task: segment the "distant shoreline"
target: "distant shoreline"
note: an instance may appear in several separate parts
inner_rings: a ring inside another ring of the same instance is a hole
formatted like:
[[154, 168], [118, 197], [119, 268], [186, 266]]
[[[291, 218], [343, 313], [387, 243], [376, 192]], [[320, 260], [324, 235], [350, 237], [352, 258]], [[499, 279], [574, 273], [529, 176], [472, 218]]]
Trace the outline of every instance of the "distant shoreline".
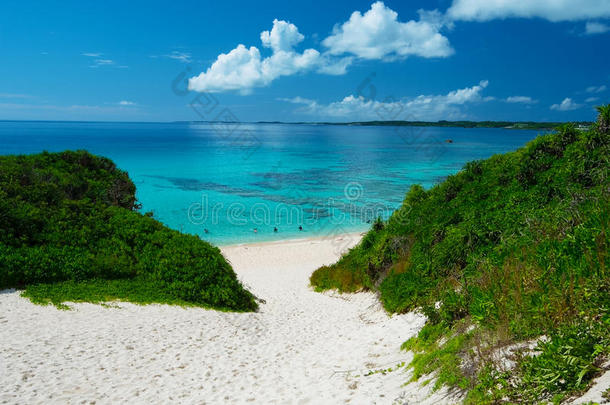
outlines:
[[[252, 122], [244, 121], [238, 123], [245, 124], [286, 125], [317, 125], [340, 126], [383, 126], [406, 127], [433, 127], [456, 128], [486, 128], [507, 129], [530, 130], [554, 130], [559, 126], [568, 123], [573, 123], [580, 129], [588, 128], [593, 122], [586, 121], [546, 122], [524, 121], [449, 121], [441, 120], [436, 122], [428, 121], [365, 121], [343, 122], [304, 122], [260, 121]], [[0, 123], [4, 122], [15, 123], [21, 122], [26, 123], [69, 123], [124, 124], [192, 124], [203, 123], [207, 124], [222, 123], [228, 123], [224, 121], [113, 121], [82, 121], [76, 120], [72, 121], [58, 120], [20, 120], [0, 119]]]
[[[507, 129], [530, 130], [553, 130], [562, 124], [573, 123], [580, 129], [588, 128], [594, 122], [584, 121], [550, 122], [520, 121], [450, 121], [442, 120], [434, 122], [432, 121], [385, 121], [381, 120], [379, 121], [330, 122], [293, 122], [271, 121], [258, 121], [249, 124], [258, 124], [295, 125], [318, 125], [341, 126], [384, 126], [407, 127], [430, 127], [453, 128], [486, 128]], [[187, 121], [193, 123], [221, 123], [221, 121]]]
[[[509, 129], [532, 130], [553, 130], [559, 126], [570, 122], [545, 122], [523, 121], [446, 121], [442, 120], [437, 122], [425, 121], [367, 121], [345, 122], [280, 122], [270, 121], [272, 122], [263, 121], [255, 122], [258, 124], [289, 124], [312, 125], [326, 125], [349, 126], [385, 126], [408, 127], [431, 127], [454, 128], [486, 128]], [[593, 122], [582, 121], [580, 122], [571, 122], [580, 127], [589, 127]]]

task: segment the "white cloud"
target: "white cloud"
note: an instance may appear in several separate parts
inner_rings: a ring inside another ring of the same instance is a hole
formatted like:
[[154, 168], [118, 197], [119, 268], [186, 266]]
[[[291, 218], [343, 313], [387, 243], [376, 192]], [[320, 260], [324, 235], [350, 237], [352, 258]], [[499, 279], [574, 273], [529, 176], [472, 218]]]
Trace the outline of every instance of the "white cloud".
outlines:
[[331, 75], [342, 75], [347, 73], [347, 69], [352, 63], [355, 57], [351, 57], [333, 58], [326, 54], [323, 54], [320, 66], [317, 71], [320, 73]]
[[567, 97], [559, 104], [553, 104], [550, 108], [551, 110], [562, 111], [569, 111], [581, 108], [583, 106], [582, 105], [575, 103], [571, 98]]
[[86, 53], [82, 53], [81, 55], [86, 57], [93, 58], [92, 64], [88, 67], [95, 68], [106, 66], [111, 66], [117, 68], [126, 68], [129, 66], [121, 65], [117, 65], [113, 59], [106, 58], [101, 57], [105, 54], [94, 52], [90, 52]]
[[606, 85], [603, 85], [599, 86], [591, 86], [586, 89], [586, 92], [589, 93], [601, 93], [605, 91], [606, 91], [607, 88]]
[[305, 38], [303, 34], [299, 33], [298, 29], [294, 24], [284, 21], [274, 19], [273, 26], [271, 31], [263, 31], [260, 35], [261, 42], [265, 47], [273, 49], [274, 52], [283, 51], [290, 51]]
[[592, 103], [597, 101], [600, 99], [597, 97], [590, 97], [585, 100], [586, 103]]
[[535, 104], [539, 101], [535, 100], [528, 96], [509, 96], [511, 97], [507, 97], [506, 102], [511, 103], [531, 104]]
[[282, 101], [294, 104], [303, 105], [307, 107], [304, 111], [311, 112], [312, 112], [319, 107], [318, 103], [314, 100], [305, 98], [298, 96], [291, 98], [278, 98], [279, 101]]
[[115, 62], [113, 60], [107, 59], [96, 59], [95, 58], [93, 67], [104, 66], [109, 65], [113, 65]]
[[587, 22], [585, 26], [585, 34], [589, 35], [602, 34], [607, 32], [610, 31], [610, 26], [607, 25], [602, 23], [596, 22]]
[[446, 15], [452, 20], [481, 21], [514, 17], [529, 18], [542, 18], [553, 22], [562, 21], [571, 21], [610, 17], [610, 2], [605, 0], [507, 0], [454, 0]]
[[258, 48], [254, 47], [247, 48], [241, 44], [227, 54], [220, 54], [215, 62], [206, 71], [195, 77], [189, 78], [189, 89], [197, 91], [208, 91], [237, 90], [241, 89], [245, 91], [254, 87], [264, 86], [270, 82], [270, 78], [263, 77], [261, 56]]
[[293, 23], [275, 19], [271, 30], [261, 32], [260, 39], [263, 47], [271, 49], [271, 56], [263, 57], [258, 47], [240, 44], [229, 52], [218, 55], [216, 61], [204, 72], [189, 79], [189, 90], [215, 92], [235, 90], [247, 95], [253, 88], [266, 86], [279, 77], [310, 71], [332, 75], [344, 75], [348, 68], [357, 58], [386, 60], [414, 55], [425, 57], [445, 57], [451, 55], [453, 51], [447, 38], [440, 34], [442, 15], [437, 11], [428, 12], [420, 11], [420, 21], [398, 22], [397, 13], [387, 7], [381, 2], [375, 2], [364, 15], [357, 11], [353, 13], [348, 21], [335, 27], [332, 35], [321, 42], [328, 50], [322, 53], [312, 47], [299, 53], [295, 49], [305, 38]]
[[480, 92], [487, 87], [489, 82], [486, 80], [482, 80], [479, 84], [469, 88], [455, 90], [451, 92], [444, 96], [445, 100], [448, 104], [463, 104], [467, 102], [477, 101], [481, 100]]
[[161, 56], [172, 59], [177, 60], [184, 63], [190, 63], [191, 61], [191, 54], [186, 52], [174, 51], [171, 52], [171, 53]]
[[424, 120], [457, 119], [466, 117], [462, 107], [467, 104], [488, 101], [487, 98], [482, 97], [481, 92], [488, 85], [488, 81], [484, 80], [477, 85], [452, 91], [444, 95], [422, 95], [412, 98], [404, 98], [399, 100], [392, 98], [388, 98], [382, 101], [367, 99], [361, 96], [350, 95], [339, 101], [326, 104], [320, 104], [314, 100], [298, 97], [280, 100], [301, 105], [295, 112], [335, 119], [360, 121], [365, 120]]
[[323, 45], [328, 48], [330, 54], [335, 55], [352, 54], [365, 59], [405, 58], [412, 55], [429, 58], [450, 56], [453, 52], [448, 39], [438, 32], [442, 27], [440, 12], [420, 12], [420, 21], [399, 22], [396, 12], [385, 6], [383, 2], [379, 1], [372, 5], [370, 10], [362, 14], [358, 11], [353, 12], [348, 21], [340, 25], [335, 26], [331, 35], [322, 41]]
[[271, 48], [273, 52], [271, 56], [262, 59], [259, 49], [253, 46], [247, 49], [242, 43], [226, 54], [220, 54], [207, 71], [189, 79], [189, 90], [215, 92], [227, 90], [238, 90], [246, 94], [256, 87], [266, 86], [278, 77], [290, 75], [316, 68], [321, 60], [319, 51], [312, 49], [307, 49], [302, 53], [296, 52], [293, 47], [303, 40], [303, 35], [299, 33], [297, 27], [290, 23], [275, 19], [271, 31], [265, 31], [260, 34], [263, 46]]
[[317, 65], [320, 55], [318, 51], [314, 49], [307, 49], [301, 54], [290, 51], [276, 51], [271, 57], [267, 58], [262, 61], [262, 67], [263, 75], [268, 77], [272, 80], [277, 77], [290, 75], [307, 70]]
[[134, 102], [124, 100], [117, 103], [121, 106], [134, 106], [137, 104]]

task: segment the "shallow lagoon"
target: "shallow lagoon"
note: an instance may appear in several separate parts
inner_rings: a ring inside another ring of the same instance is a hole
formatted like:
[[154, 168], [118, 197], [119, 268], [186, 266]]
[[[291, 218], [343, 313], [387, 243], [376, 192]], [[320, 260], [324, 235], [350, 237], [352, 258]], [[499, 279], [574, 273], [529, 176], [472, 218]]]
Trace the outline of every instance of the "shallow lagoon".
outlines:
[[377, 216], [386, 217], [400, 205], [410, 185], [417, 183], [430, 187], [461, 168], [465, 162], [517, 149], [537, 135], [538, 131], [494, 129], [390, 127], [293, 124], [241, 124], [234, 128], [225, 124], [201, 123], [110, 123], [88, 122], [28, 122], [0, 121], [0, 154], [8, 154], [83, 149], [112, 159], [131, 176], [137, 187], [137, 195], [143, 211], [152, 211], [157, 219], [173, 228], [198, 235], [216, 244], [230, 244], [302, 237], [327, 236], [367, 229]]

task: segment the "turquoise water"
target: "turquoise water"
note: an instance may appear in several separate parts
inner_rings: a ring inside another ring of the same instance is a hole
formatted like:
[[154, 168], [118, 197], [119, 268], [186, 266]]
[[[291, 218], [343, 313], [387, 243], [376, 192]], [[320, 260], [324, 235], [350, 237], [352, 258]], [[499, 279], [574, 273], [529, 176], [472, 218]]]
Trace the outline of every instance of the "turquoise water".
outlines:
[[492, 129], [373, 127], [293, 124], [245, 124], [171, 123], [21, 122], [0, 121], [0, 154], [32, 153], [80, 148], [111, 158], [134, 179], [143, 212], [152, 211], [155, 218], [175, 229], [191, 233], [217, 244], [227, 244], [313, 236], [325, 236], [368, 229], [376, 216], [388, 217], [400, 204], [410, 185], [416, 183], [430, 187], [461, 168], [465, 162], [517, 149], [537, 135], [537, 131]]

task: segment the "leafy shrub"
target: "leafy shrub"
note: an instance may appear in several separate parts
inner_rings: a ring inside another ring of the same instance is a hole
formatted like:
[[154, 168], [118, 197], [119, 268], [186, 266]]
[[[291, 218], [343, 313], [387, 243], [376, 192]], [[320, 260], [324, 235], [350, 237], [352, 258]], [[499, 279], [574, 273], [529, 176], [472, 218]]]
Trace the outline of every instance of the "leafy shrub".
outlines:
[[0, 288], [14, 287], [26, 289], [26, 295], [39, 302], [47, 300], [57, 303], [68, 300], [99, 301], [103, 299], [122, 299], [140, 302], [172, 302], [243, 311], [255, 310], [257, 306], [253, 296], [239, 283], [234, 272], [218, 249], [194, 236], [182, 234], [166, 227], [149, 216], [136, 212], [135, 187], [126, 173], [118, 170], [112, 161], [92, 155], [83, 151], [21, 156], [0, 156], [0, 284]]
[[521, 379], [516, 394], [527, 400], [535, 400], [542, 397], [547, 397], [558, 393], [579, 391], [586, 388], [586, 382], [600, 370], [599, 365], [600, 356], [609, 349], [610, 340], [607, 331], [595, 325], [580, 322], [574, 325], [563, 327], [554, 334], [549, 341], [541, 341], [538, 345], [539, 355], [524, 358], [520, 365]]

